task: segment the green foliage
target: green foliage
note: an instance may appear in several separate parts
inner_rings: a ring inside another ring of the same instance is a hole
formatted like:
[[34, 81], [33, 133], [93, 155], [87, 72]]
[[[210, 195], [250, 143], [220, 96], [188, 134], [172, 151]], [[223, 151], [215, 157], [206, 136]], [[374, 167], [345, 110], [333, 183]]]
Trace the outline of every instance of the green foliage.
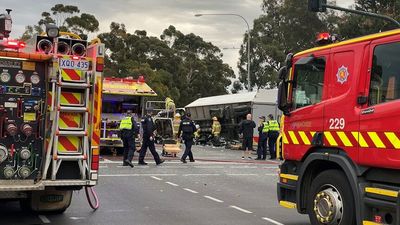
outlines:
[[90, 14], [85, 13], [79, 14], [81, 12], [77, 6], [57, 4], [49, 10], [51, 12], [44, 12], [41, 14], [42, 18], [38, 21], [37, 25], [28, 25], [25, 30], [21, 38], [23, 40], [27, 40], [31, 38], [35, 33], [42, 33], [45, 29], [45, 24], [51, 23], [55, 24], [59, 27], [60, 31], [68, 32], [72, 32], [78, 34], [83, 39], [87, 39], [89, 33], [98, 31], [99, 23], [95, 16]]
[[[338, 22], [339, 32], [343, 38], [347, 39], [369, 34], [393, 29], [397, 27], [393, 23], [376, 18], [370, 17], [354, 14], [344, 14]], [[359, 10], [366, 11], [388, 16], [393, 18], [398, 21], [400, 20], [400, 0], [356, 0], [355, 8]]]
[[[250, 33], [251, 37], [251, 54], [251, 81], [252, 87], [256, 86], [259, 88], [273, 88], [277, 86], [277, 73], [288, 52], [296, 52], [314, 46], [315, 37], [318, 32], [330, 30], [335, 27], [329, 23], [330, 15], [323, 18], [317, 16], [318, 15], [307, 10], [307, 0], [298, 0], [294, 1], [288, 0], [264, 0], [262, 6], [264, 14], [254, 20], [254, 26]], [[241, 57], [238, 64], [240, 77], [239, 78], [242, 83], [247, 83], [247, 37], [245, 37], [240, 52]]]
[[184, 106], [197, 98], [227, 93], [226, 87], [230, 85], [229, 77], [234, 77], [234, 73], [228, 65], [223, 63], [220, 49], [208, 42], [206, 42], [200, 37], [194, 34], [184, 34], [174, 28], [176, 27], [171, 26], [163, 32], [160, 38], [148, 36], [146, 31], [135, 31], [133, 34], [126, 31], [125, 25], [113, 22], [110, 26], [110, 32], [100, 34], [99, 37], [106, 46], [109, 52], [106, 61], [105, 75], [118, 77], [135, 76], [144, 75], [148, 83], [158, 94], [160, 99], [165, 99], [165, 97], [171, 97], [180, 106]]

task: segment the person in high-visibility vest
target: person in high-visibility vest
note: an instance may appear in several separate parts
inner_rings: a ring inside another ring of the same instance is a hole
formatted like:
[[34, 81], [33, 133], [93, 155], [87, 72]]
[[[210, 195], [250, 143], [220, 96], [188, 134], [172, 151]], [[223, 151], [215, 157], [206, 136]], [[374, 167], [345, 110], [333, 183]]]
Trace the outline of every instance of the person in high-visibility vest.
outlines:
[[219, 140], [221, 131], [221, 126], [220, 122], [219, 122], [217, 117], [214, 116], [212, 119], [213, 120], [212, 127], [213, 144], [216, 146], [220, 145], [219, 144]]
[[266, 160], [267, 150], [267, 145], [268, 133], [269, 129], [268, 124], [266, 121], [266, 117], [264, 116], [260, 116], [259, 119], [260, 119], [260, 123], [258, 128], [259, 134], [259, 138], [257, 152], [257, 156], [256, 160]]
[[134, 166], [131, 161], [132, 161], [134, 155], [135, 149], [135, 135], [137, 132], [138, 127], [135, 121], [131, 111], [128, 110], [125, 117], [120, 121], [119, 129], [121, 133], [121, 140], [122, 138], [124, 152], [123, 153], [123, 166], [127, 166], [134, 167]]
[[174, 101], [169, 97], [168, 96], [165, 100], [165, 106], [167, 117], [170, 117], [170, 114], [172, 118], [172, 114], [173, 116], [176, 110], [176, 107]]
[[267, 121], [268, 125], [268, 146], [270, 154], [270, 159], [276, 159], [276, 151], [275, 153], [276, 146], [276, 142], [279, 135], [280, 127], [279, 129], [279, 124], [277, 120], [274, 120], [274, 118], [272, 114], [269, 114], [268, 116], [269, 120]]
[[181, 122], [181, 115], [178, 113], [176, 113], [174, 117], [173, 124], [173, 138], [178, 138], [177, 134], [178, 134], [179, 127]]

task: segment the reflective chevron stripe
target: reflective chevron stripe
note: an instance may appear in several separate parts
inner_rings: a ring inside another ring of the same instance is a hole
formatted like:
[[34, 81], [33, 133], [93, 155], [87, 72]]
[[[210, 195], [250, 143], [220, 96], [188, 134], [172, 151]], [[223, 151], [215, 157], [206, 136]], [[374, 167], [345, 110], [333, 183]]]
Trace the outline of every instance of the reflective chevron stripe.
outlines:
[[[323, 133], [325, 146], [340, 147], [354, 147], [369, 148], [392, 149], [400, 149], [400, 132], [393, 132], [391, 131], [383, 132], [367, 131], [369, 132], [345, 131], [324, 131]], [[284, 131], [282, 138], [284, 144], [301, 145], [310, 146], [313, 138], [316, 133], [315, 131], [295, 131]]]

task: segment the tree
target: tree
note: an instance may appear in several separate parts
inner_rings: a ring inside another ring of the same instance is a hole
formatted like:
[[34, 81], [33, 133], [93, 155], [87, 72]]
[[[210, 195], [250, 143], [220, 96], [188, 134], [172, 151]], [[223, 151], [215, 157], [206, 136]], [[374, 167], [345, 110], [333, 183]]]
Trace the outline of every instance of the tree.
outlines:
[[233, 71], [228, 65], [223, 63], [221, 58], [222, 56], [220, 49], [208, 42], [206, 42], [200, 37], [193, 34], [184, 34], [174, 28], [176, 27], [171, 26], [163, 32], [160, 38], [147, 36], [147, 32], [138, 30], [133, 33], [128, 32], [123, 24], [113, 22], [110, 26], [110, 32], [100, 34], [99, 37], [106, 46], [107, 50], [110, 54], [106, 58], [106, 64], [105, 75], [110, 76], [123, 77], [127, 76], [144, 74], [149, 84], [159, 95], [161, 100], [171, 96], [179, 106], [184, 106], [199, 97], [208, 96], [227, 93], [226, 87], [230, 85], [230, 81], [227, 77], [233, 77]]
[[95, 16], [85, 13], [78, 14], [81, 12], [77, 6], [57, 4], [49, 10], [51, 12], [44, 12], [41, 14], [42, 18], [38, 21], [37, 25], [27, 25], [25, 31], [20, 39], [24, 40], [28, 40], [36, 33], [42, 33], [45, 29], [45, 24], [51, 23], [55, 24], [59, 27], [60, 31], [71, 32], [78, 34], [81, 38], [86, 40], [89, 33], [96, 32], [99, 28], [99, 23]]
[[[388, 30], [394, 29], [398, 27], [392, 23], [381, 19], [371, 17], [348, 13], [343, 15], [338, 25], [339, 29], [339, 32], [342, 37], [347, 39]], [[355, 4], [355, 8], [359, 10], [376, 13], [388, 16], [393, 18], [398, 21], [400, 20], [400, 0], [356, 0]]]
[[[262, 8], [265, 14], [254, 20], [254, 27], [250, 32], [251, 40], [251, 83], [252, 87], [265, 88], [275, 88], [278, 82], [277, 73], [288, 52], [296, 52], [314, 46], [314, 41], [317, 33], [323, 31], [335, 30], [334, 17], [332, 13], [322, 16], [308, 11], [307, 6], [307, 0], [300, 0], [296, 1], [286, 0], [263, 0]], [[246, 51], [247, 35], [243, 41], [240, 51], [241, 56], [238, 64], [239, 70], [239, 80], [243, 83], [247, 83], [247, 53]]]

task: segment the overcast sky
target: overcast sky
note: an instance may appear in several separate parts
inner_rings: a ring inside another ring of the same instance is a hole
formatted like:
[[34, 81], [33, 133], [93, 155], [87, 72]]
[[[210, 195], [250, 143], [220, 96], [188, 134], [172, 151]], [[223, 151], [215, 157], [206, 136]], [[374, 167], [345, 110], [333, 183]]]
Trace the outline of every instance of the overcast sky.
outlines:
[[[10, 36], [15, 38], [20, 37], [23, 32], [26, 25], [35, 24], [40, 18], [42, 11], [49, 11], [56, 3], [60, 3], [78, 6], [81, 11], [92, 14], [100, 21], [100, 29], [99, 33], [109, 31], [109, 26], [111, 22], [125, 23], [128, 32], [132, 33], [136, 30], [146, 30], [149, 35], [158, 37], [169, 25], [174, 25], [176, 28], [184, 33], [194, 33], [202, 37], [206, 40], [221, 48], [239, 48], [247, 28], [245, 24], [239, 17], [223, 16], [213, 16], [193, 17], [197, 13], [234, 13], [242, 15], [249, 23], [251, 27], [255, 18], [262, 14], [261, 7], [262, 0], [106, 0], [65, 1], [43, 0], [30, 1], [24, 0], [1, 0], [0, 5], [0, 13], [7, 8], [13, 9], [12, 15], [13, 21], [13, 30]], [[224, 61], [227, 63], [237, 72], [237, 63], [239, 56], [238, 49], [223, 49]], [[337, 0], [337, 5], [346, 6], [351, 4], [354, 0]]]

